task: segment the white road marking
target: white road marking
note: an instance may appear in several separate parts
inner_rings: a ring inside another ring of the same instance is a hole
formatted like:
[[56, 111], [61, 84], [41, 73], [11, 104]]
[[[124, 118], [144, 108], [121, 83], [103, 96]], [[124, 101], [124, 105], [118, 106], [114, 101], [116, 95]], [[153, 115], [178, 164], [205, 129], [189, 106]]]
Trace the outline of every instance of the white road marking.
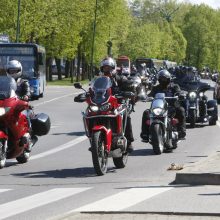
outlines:
[[75, 95], [81, 93], [79, 92], [75, 93], [68, 94], [54, 98], [50, 100], [39, 103], [35, 105], [34, 106], [34, 107], [38, 107], [38, 106], [46, 104], [60, 99], [70, 96]]
[[217, 121], [217, 126], [219, 126], [220, 128], [220, 121], [218, 119]]
[[136, 204], [148, 199], [159, 194], [167, 191], [173, 189], [173, 187], [147, 187], [145, 188], [135, 188], [129, 189], [106, 198], [100, 200], [90, 204], [80, 207], [69, 212], [67, 213], [69, 214], [74, 212], [91, 211], [119, 211], [130, 207], [136, 205]]
[[69, 197], [75, 194], [77, 194], [90, 189], [92, 188], [57, 188], [51, 190], [36, 194], [10, 202], [0, 205], [0, 219], [8, 218], [9, 217], [41, 206]]
[[52, 149], [36, 155], [31, 156], [30, 159], [31, 160], [39, 159], [40, 158], [45, 157], [58, 152], [69, 148], [72, 147], [77, 144], [87, 139], [87, 137], [85, 136], [81, 136], [71, 141], [57, 147]]
[[12, 190], [10, 189], [0, 189], [0, 193]]

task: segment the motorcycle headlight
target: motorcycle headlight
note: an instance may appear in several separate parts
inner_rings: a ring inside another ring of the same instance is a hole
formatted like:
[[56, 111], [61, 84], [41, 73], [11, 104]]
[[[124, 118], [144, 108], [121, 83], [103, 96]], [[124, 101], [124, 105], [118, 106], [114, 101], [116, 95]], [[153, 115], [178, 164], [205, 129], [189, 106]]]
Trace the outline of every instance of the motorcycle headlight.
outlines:
[[10, 107], [8, 107], [4, 108], [0, 107], [0, 116], [2, 116], [7, 113], [10, 109]]
[[90, 106], [90, 110], [94, 112], [97, 112], [99, 110], [98, 106]]
[[189, 95], [190, 100], [191, 99], [195, 99], [197, 96], [196, 92], [190, 92]]
[[204, 95], [203, 91], [202, 93], [201, 91], [199, 94], [200, 97], [203, 97]]
[[101, 111], [106, 111], [112, 106], [110, 105], [112, 104], [108, 103], [103, 105], [98, 109]]
[[164, 110], [160, 108], [156, 108], [151, 111], [157, 116], [161, 115], [163, 111]]

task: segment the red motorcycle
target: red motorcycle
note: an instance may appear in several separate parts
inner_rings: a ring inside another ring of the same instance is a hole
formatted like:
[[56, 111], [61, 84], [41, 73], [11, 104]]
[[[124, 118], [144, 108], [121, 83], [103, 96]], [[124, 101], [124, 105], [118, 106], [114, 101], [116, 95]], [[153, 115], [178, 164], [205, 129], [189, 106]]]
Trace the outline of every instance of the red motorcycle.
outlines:
[[79, 95], [73, 100], [76, 102], [82, 102], [86, 101], [88, 105], [86, 111], [82, 113], [86, 135], [90, 140], [93, 164], [95, 171], [98, 175], [104, 175], [107, 171], [108, 157], [112, 157], [114, 164], [117, 168], [124, 168], [127, 162], [128, 154], [126, 150], [127, 148], [127, 140], [125, 136], [125, 130], [127, 121], [127, 117], [132, 109], [132, 105], [130, 104], [130, 100], [134, 94], [131, 92], [125, 92], [117, 95], [113, 95], [111, 90], [112, 84], [110, 78], [105, 76], [101, 77], [98, 77], [91, 85], [89, 92], [82, 88], [81, 83], [74, 83], [75, 88], [82, 89], [86, 92]]
[[[36, 143], [37, 139], [36, 135], [43, 135], [49, 132], [50, 126], [50, 121], [48, 116], [44, 114], [43, 115], [39, 114], [39, 115], [30, 114], [31, 120], [29, 121], [27, 114], [30, 110], [30, 106], [28, 102], [19, 99], [15, 93], [16, 89], [16, 85], [15, 81], [11, 78], [6, 76], [1, 76], [0, 79], [0, 168], [4, 167], [6, 163], [6, 159], [10, 159], [15, 158], [20, 163], [26, 163], [29, 159], [32, 146]], [[33, 123], [33, 127], [29, 126]]]

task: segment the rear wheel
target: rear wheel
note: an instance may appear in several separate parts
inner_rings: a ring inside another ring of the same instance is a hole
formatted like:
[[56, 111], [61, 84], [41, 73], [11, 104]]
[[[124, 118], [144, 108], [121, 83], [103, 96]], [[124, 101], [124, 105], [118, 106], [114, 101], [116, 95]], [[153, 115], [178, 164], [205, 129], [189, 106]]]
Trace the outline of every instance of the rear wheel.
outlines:
[[128, 153], [124, 153], [122, 156], [122, 157], [117, 158], [113, 158], [114, 166], [115, 164], [116, 168], [124, 168], [126, 165], [128, 158]]
[[6, 160], [6, 154], [5, 141], [1, 140], [0, 143], [0, 168], [1, 170], [4, 166], [5, 168]]
[[92, 152], [92, 156], [93, 164], [95, 171], [99, 176], [103, 175], [107, 172], [108, 156], [108, 155], [105, 149], [105, 144], [104, 137], [101, 131], [97, 131], [99, 132], [95, 132], [92, 137], [92, 149], [91, 147]]
[[23, 163], [29, 162], [28, 161], [30, 157], [30, 153], [25, 151], [20, 155], [21, 156], [16, 157], [17, 162], [22, 164]]
[[151, 128], [152, 144], [154, 153], [158, 155], [162, 153], [163, 153], [164, 149], [164, 145], [163, 134], [162, 128], [160, 124], [154, 124]]
[[190, 111], [189, 112], [189, 116], [190, 126], [191, 128], [195, 128], [196, 122], [196, 117], [197, 119], [196, 114], [196, 110], [192, 110]]

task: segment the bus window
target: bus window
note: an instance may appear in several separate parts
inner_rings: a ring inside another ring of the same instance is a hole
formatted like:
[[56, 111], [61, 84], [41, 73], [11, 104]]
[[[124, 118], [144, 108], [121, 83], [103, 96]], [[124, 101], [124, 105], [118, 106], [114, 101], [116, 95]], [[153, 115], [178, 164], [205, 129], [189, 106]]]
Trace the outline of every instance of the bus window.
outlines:
[[38, 64], [40, 65], [44, 65], [44, 58], [42, 53], [38, 53]]

